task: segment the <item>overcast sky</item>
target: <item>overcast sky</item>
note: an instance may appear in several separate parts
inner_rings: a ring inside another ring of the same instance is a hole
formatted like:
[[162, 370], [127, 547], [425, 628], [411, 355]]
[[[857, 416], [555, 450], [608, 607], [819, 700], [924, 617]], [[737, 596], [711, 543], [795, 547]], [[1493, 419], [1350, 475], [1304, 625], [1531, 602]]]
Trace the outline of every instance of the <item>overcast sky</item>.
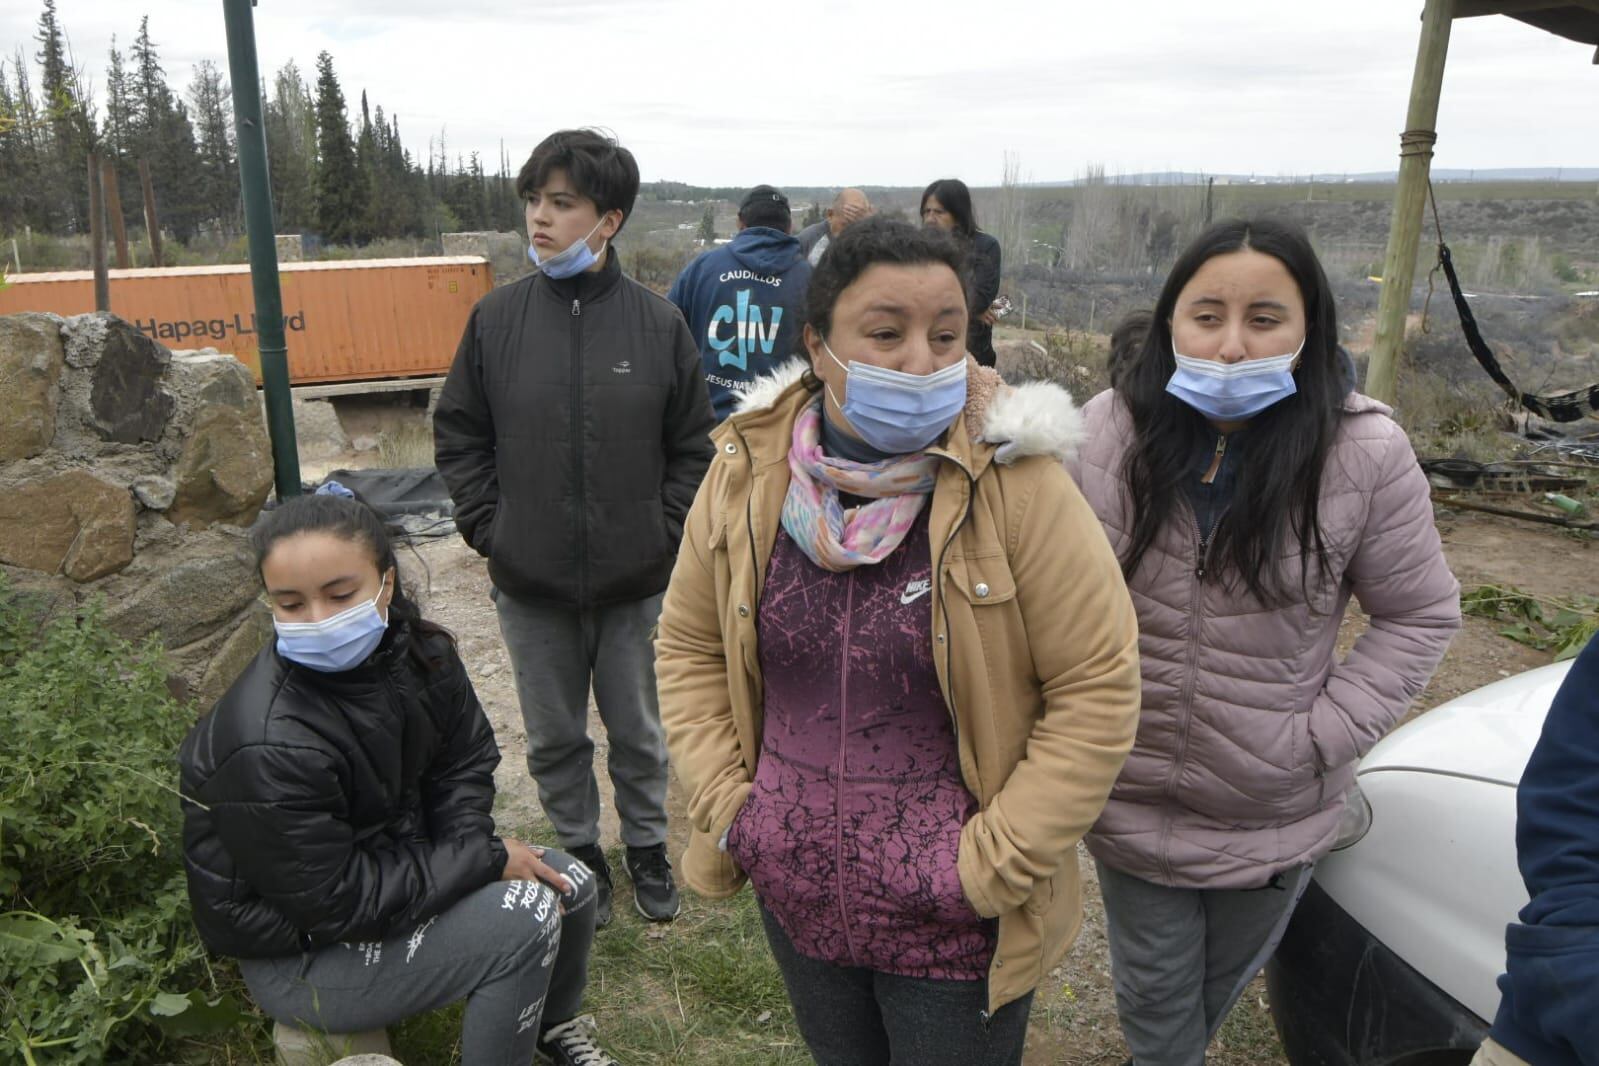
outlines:
[[[998, 184], [1006, 150], [1018, 152], [1023, 180], [1065, 180], [1098, 162], [1114, 174], [1167, 169], [1275, 174], [1393, 169], [1415, 55], [1422, 0], [1208, 0], [983, 0], [953, 4], [942, 0], [751, 4], [709, 0], [260, 0], [255, 13], [261, 68], [270, 73], [292, 58], [309, 77], [318, 51], [329, 50], [353, 110], [362, 90], [400, 120], [407, 146], [421, 156], [429, 136], [446, 129], [451, 153], [480, 149], [492, 168], [502, 139], [517, 164], [545, 132], [567, 125], [605, 125], [636, 152], [644, 177], [704, 184], [920, 184], [950, 174], [975, 184]], [[1599, 166], [1599, 74], [1589, 49], [1500, 16], [1456, 23], [1441, 107], [1437, 167]], [[226, 69], [225, 31], [220, 0], [57, 0], [76, 58], [100, 88], [111, 35], [126, 49], [144, 13], [172, 82], [185, 86], [194, 62], [208, 57]], [[40, 0], [0, 0], [0, 47], [32, 53]]]

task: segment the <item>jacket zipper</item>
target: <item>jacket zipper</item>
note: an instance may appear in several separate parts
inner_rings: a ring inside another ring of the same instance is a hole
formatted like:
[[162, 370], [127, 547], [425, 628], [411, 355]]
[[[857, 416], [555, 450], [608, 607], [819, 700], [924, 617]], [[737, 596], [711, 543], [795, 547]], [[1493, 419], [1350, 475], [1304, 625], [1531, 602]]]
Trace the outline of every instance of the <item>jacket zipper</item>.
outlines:
[[1201, 483], [1207, 485], [1213, 484], [1220, 471], [1227, 444], [1227, 437], [1224, 433], [1218, 437], [1211, 465], [1201, 479]]
[[[975, 478], [964, 465], [949, 457], [966, 477], [966, 505], [962, 515], [944, 542], [934, 562], [934, 574], [937, 582], [940, 613], [943, 625], [946, 687], [948, 692], [947, 703], [958, 759], [960, 747], [960, 730], [955, 705], [953, 663], [953, 640], [950, 634], [947, 591], [943, 563], [949, 548], [971, 517], [975, 502]], [[979, 1026], [986, 1035], [991, 1029], [992, 1015], [987, 1006], [990, 983], [989, 976], [986, 972], [983, 979], [985, 1006], [978, 1011]]]
[[960, 730], [956, 714], [953, 684], [953, 642], [950, 631], [943, 563], [949, 548], [971, 517], [975, 494], [975, 479], [964, 466], [957, 462], [956, 464], [967, 477], [967, 495], [966, 506], [962, 516], [944, 542], [934, 563], [934, 570], [939, 586], [939, 603], [945, 640], [944, 647], [946, 685], [949, 693], [947, 704], [949, 715], [957, 746], [957, 757], [959, 752]]
[[571, 418], [572, 426], [572, 444], [574, 455], [576, 478], [576, 507], [578, 527], [577, 552], [578, 602], [580, 608], [587, 607], [587, 548], [585, 464], [585, 449], [582, 434], [584, 395], [583, 380], [581, 303], [575, 297], [571, 305], [571, 364], [573, 399]]
[[[1168, 805], [1176, 800], [1178, 783], [1186, 756], [1194, 693], [1197, 683], [1196, 673], [1203, 613], [1203, 580], [1206, 570], [1210, 540], [1202, 535], [1196, 514], [1190, 513], [1196, 548], [1196, 562], [1189, 616], [1191, 628], [1187, 651], [1183, 688], [1180, 695], [1177, 743], [1172, 766], [1164, 790]], [[1168, 817], [1163, 824], [1159, 852], [1161, 865], [1168, 882], [1174, 879], [1168, 848], [1172, 821]]]
[[859, 966], [859, 958], [851, 930], [844, 880], [846, 864], [844, 850], [844, 804], [846, 739], [848, 732], [847, 712], [850, 659], [850, 639], [853, 617], [853, 597], [855, 589], [855, 573], [852, 569], [847, 576], [846, 610], [843, 621], [842, 650], [839, 691], [839, 743], [835, 787], [835, 831], [838, 898], [841, 921], [852, 964]]

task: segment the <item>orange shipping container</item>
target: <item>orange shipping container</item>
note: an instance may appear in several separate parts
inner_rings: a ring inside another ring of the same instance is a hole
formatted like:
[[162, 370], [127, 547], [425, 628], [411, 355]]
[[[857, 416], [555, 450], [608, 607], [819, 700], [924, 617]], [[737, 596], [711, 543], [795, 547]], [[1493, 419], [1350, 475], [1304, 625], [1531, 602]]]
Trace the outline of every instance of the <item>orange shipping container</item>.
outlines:
[[[431, 258], [287, 263], [279, 266], [291, 383], [303, 384], [441, 375], [447, 372], [473, 305], [493, 288], [490, 266], [481, 257], [439, 257]], [[261, 379], [252, 285], [248, 265], [110, 270], [111, 311], [169, 348], [213, 348], [235, 355]], [[0, 314], [22, 311], [48, 311], [67, 316], [94, 311], [92, 271], [12, 275], [0, 293]]]

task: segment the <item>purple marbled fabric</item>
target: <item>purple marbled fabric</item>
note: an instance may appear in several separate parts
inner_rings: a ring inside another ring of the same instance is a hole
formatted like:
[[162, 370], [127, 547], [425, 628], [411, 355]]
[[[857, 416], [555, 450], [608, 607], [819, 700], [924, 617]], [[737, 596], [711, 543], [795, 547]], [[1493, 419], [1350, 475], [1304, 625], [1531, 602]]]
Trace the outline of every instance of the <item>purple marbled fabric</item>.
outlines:
[[813, 959], [914, 977], [962, 980], [983, 979], [993, 952], [994, 930], [965, 901], [957, 870], [959, 832], [977, 804], [962, 782], [952, 721], [937, 684], [931, 635], [931, 558], [925, 509], [897, 549], [880, 563], [837, 574], [819, 568], [781, 531], [770, 563], [758, 620], [764, 692], [764, 738], [753, 790], [730, 830], [729, 847], [762, 900], [800, 951]]

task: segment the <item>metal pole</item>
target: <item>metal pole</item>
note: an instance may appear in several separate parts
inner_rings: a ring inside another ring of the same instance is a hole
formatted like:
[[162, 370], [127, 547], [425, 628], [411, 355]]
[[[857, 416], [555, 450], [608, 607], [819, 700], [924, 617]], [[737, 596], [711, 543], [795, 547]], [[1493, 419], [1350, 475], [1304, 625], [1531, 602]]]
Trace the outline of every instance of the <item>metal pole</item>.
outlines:
[[117, 269], [128, 269], [131, 265], [124, 215], [120, 197], [119, 186], [114, 158], [108, 158], [102, 161], [101, 172], [106, 211], [109, 216], [112, 236], [116, 250]]
[[261, 370], [269, 433], [272, 445], [277, 496], [280, 500], [301, 493], [300, 476], [288, 370], [272, 201], [251, 0], [224, 0], [239, 163], [256, 311]]
[[151, 265], [158, 268], [164, 266], [159, 220], [158, 216], [150, 167], [146, 159], [139, 159], [138, 170], [141, 181], [146, 228], [151, 250]]
[[97, 312], [106, 312], [110, 310], [109, 280], [106, 257], [104, 215], [99, 159], [95, 153], [90, 153], [87, 159], [89, 199], [91, 258], [94, 281], [95, 306]]
[[1383, 270], [1375, 340], [1368, 364], [1365, 392], [1388, 405], [1395, 401], [1398, 362], [1403, 351], [1406, 320], [1409, 312], [1432, 157], [1439, 100], [1456, 0], [1426, 0], [1405, 130], [1401, 135], [1401, 157], [1393, 218]]

